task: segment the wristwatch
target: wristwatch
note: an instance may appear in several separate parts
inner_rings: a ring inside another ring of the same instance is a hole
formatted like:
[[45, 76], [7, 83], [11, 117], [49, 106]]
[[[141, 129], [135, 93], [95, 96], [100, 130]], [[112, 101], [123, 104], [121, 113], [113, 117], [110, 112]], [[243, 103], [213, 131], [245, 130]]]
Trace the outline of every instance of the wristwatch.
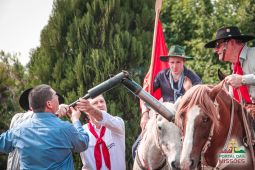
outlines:
[[241, 82], [242, 85], [246, 85], [246, 80], [243, 76]]

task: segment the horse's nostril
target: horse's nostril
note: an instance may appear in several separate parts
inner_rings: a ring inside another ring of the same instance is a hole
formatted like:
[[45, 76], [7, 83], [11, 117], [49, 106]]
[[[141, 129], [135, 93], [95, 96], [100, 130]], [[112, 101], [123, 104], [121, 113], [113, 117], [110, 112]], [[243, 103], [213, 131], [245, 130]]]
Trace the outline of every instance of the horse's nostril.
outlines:
[[194, 165], [194, 160], [192, 158], [191, 161], [190, 167], [193, 167]]
[[175, 169], [180, 169], [180, 167], [177, 161], [172, 161], [171, 164], [172, 168]]

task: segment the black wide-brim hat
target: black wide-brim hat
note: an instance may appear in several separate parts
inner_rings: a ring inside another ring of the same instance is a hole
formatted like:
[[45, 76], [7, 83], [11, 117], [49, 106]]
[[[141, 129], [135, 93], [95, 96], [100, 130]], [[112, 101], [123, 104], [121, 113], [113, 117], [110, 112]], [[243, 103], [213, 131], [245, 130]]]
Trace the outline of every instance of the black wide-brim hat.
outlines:
[[[23, 91], [19, 99], [19, 103], [22, 108], [27, 111], [29, 110], [29, 101], [28, 97], [30, 92], [33, 88], [28, 88], [30, 89], [25, 89], [27, 90]], [[58, 93], [56, 93], [58, 97], [59, 103], [60, 104], [64, 103], [64, 99], [63, 96]]]
[[229, 26], [231, 27], [224, 27], [217, 30], [216, 35], [216, 39], [211, 41], [207, 43], [206, 43], [204, 47], [207, 48], [215, 48], [216, 46], [216, 42], [219, 40], [224, 39], [228, 40], [226, 39], [234, 39], [241, 40], [243, 42], [247, 42], [255, 38], [253, 35], [245, 35], [241, 34], [241, 33], [238, 28], [239, 27], [233, 26]]

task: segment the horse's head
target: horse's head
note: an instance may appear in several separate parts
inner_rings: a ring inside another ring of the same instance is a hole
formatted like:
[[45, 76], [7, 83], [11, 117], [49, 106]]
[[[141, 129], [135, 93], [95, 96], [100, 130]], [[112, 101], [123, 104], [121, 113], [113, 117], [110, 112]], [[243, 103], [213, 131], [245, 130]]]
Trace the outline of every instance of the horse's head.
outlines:
[[180, 160], [181, 168], [184, 169], [193, 169], [197, 168], [200, 162], [201, 157], [201, 153], [210, 135], [211, 131], [212, 125], [218, 126], [219, 114], [214, 102], [216, 96], [219, 91], [218, 89], [212, 89], [211, 87], [204, 85], [196, 85], [186, 92], [186, 93], [182, 98], [178, 107], [177, 113], [175, 119], [176, 117], [176, 123], [182, 131], [183, 139], [183, 146]]
[[[156, 137], [159, 145], [164, 154], [166, 155], [168, 163], [172, 170], [173, 169], [179, 169], [180, 163], [179, 165], [182, 145], [181, 138], [181, 132], [179, 128], [172, 122], [170, 122], [166, 119], [160, 115], [156, 115], [156, 126], [157, 132]], [[171, 103], [164, 103], [165, 106], [174, 113], [176, 112], [173, 104]]]

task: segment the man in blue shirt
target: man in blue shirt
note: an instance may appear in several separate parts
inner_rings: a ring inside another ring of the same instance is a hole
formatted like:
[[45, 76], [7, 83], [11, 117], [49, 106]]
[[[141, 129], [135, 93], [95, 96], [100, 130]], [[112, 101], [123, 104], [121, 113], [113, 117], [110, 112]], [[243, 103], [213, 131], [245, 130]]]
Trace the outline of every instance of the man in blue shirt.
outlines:
[[44, 84], [36, 87], [29, 93], [29, 103], [34, 112], [31, 118], [25, 121], [15, 128], [8, 131], [0, 135], [0, 152], [8, 153], [16, 148], [18, 150], [20, 157], [20, 169], [50, 169], [73, 170], [74, 168], [72, 152], [81, 152], [87, 149], [89, 138], [87, 133], [83, 129], [79, 120], [80, 115], [80, 111], [71, 107], [71, 111], [70, 115], [73, 125], [68, 122], [60, 120], [55, 114], [59, 107], [59, 101], [55, 91], [49, 86]]

